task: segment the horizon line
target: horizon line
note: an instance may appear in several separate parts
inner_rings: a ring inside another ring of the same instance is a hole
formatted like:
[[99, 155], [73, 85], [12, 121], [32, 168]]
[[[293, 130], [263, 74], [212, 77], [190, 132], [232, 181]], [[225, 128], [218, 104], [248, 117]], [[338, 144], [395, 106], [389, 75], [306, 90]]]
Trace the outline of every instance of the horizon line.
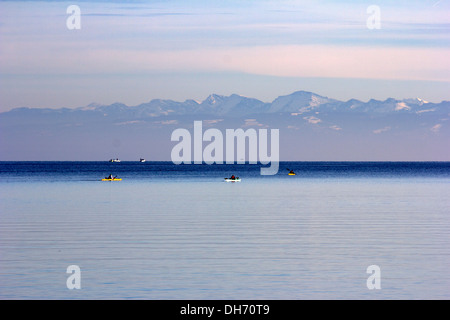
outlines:
[[[275, 161], [279, 163], [284, 162], [354, 162], [379, 163], [394, 162], [398, 163], [415, 162], [420, 162], [424, 163], [433, 162], [450, 162], [450, 160], [279, 160], [281, 161]], [[181, 165], [185, 166], [188, 165], [209, 165], [207, 166], [216, 165], [222, 166], [225, 165], [238, 165], [267, 166], [260, 163], [253, 164], [248, 162], [241, 164], [236, 163], [230, 164], [224, 163], [220, 164], [216, 163], [208, 164], [204, 162], [200, 164], [196, 163], [184, 164], [186, 163], [174, 164], [172, 160], [147, 160], [143, 163], [158, 163], [164, 162], [171, 163], [178, 166]], [[7, 162], [109, 162], [109, 160], [0, 160], [0, 163]], [[138, 160], [120, 160], [120, 163], [126, 162], [127, 163], [133, 163], [137, 162], [142, 163]]]

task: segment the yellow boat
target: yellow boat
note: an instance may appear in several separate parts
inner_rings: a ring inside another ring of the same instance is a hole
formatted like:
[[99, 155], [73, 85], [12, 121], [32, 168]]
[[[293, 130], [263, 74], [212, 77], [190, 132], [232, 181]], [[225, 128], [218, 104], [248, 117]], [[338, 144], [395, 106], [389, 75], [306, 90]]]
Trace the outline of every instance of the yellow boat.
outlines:
[[120, 181], [123, 179], [119, 178], [115, 178], [109, 179], [110, 178], [105, 178], [100, 181]]
[[297, 174], [293, 173], [288, 173], [288, 175], [296, 176], [295, 175]]

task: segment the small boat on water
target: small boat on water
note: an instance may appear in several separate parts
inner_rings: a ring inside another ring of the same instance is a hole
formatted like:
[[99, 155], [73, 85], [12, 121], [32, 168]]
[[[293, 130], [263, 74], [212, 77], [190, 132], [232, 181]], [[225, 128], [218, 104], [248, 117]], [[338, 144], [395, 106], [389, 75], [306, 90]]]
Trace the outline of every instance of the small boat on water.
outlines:
[[238, 177], [235, 177], [234, 175], [229, 178], [224, 178], [225, 182], [239, 182], [242, 180]]
[[146, 160], [142, 158], [141, 157], [139, 161], [142, 163], [146, 161]]
[[288, 175], [293, 176], [297, 175], [293, 172], [289, 172]]
[[110, 174], [109, 176], [102, 179], [101, 181], [119, 181], [123, 180], [121, 178], [117, 178], [117, 176], [114, 177]]
[[122, 162], [117, 158], [115, 159], [110, 159], [109, 162]]

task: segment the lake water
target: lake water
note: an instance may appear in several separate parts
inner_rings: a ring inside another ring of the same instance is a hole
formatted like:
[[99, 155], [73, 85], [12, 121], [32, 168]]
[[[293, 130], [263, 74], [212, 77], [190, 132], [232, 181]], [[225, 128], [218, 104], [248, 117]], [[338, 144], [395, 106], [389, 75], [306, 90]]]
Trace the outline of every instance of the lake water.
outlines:
[[[0, 299], [344, 299], [450, 299], [450, 162], [423, 163], [281, 162], [279, 174], [272, 176], [260, 176], [258, 165], [175, 165], [169, 162], [0, 162]], [[69, 265], [78, 265], [81, 271], [81, 289], [68, 290], [66, 281], [70, 275], [65, 271]], [[368, 290], [366, 269], [373, 264], [380, 267], [381, 289]], [[103, 182], [99, 180], [109, 174], [118, 175], [123, 181]], [[234, 174], [242, 178], [242, 182], [228, 183], [222, 179]], [[296, 170], [297, 176], [287, 176], [287, 168]]]

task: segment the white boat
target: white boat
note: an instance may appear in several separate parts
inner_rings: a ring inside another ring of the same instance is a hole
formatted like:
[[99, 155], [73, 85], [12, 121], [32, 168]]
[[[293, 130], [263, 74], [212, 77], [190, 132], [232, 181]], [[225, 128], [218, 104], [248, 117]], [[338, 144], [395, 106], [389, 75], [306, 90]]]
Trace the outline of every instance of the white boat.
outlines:
[[231, 178], [224, 178], [225, 182], [239, 182], [242, 180], [238, 177], [233, 179]]
[[109, 162], [119, 162], [121, 161], [117, 158], [115, 159], [110, 159]]
[[141, 162], [145, 162], [146, 160], [142, 158], [141, 157], [139, 161]]

